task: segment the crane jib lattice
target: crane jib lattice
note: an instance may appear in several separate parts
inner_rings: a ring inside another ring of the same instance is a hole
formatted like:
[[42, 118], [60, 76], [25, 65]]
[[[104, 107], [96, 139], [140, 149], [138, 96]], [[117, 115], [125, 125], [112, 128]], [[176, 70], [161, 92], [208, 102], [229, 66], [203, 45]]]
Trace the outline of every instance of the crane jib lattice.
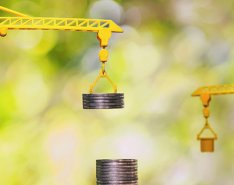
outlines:
[[29, 17], [0, 17], [0, 28], [5, 28], [9, 30], [22, 30], [26, 29], [37, 30], [61, 30], [82, 31], [90, 31], [97, 32], [101, 30], [102, 29], [108, 29], [112, 32], [122, 32], [122, 29], [111, 20], [91, 19], [69, 18], [51, 18], [35, 17], [37, 18]]

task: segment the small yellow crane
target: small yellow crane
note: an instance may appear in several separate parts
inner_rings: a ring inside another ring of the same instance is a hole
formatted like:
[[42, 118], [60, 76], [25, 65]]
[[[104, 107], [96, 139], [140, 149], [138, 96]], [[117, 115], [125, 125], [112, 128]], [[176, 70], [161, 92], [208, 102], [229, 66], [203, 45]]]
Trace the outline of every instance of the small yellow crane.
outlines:
[[[216, 95], [234, 94], [234, 85], [216, 85], [214, 86], [207, 86], [198, 88], [195, 92], [193, 92], [192, 96], [200, 96], [204, 108], [203, 110], [203, 114], [206, 121], [204, 126], [197, 136], [197, 139], [200, 140], [201, 144], [201, 151], [204, 152], [214, 152], [214, 140], [218, 139], [217, 138], [217, 135], [211, 127], [208, 121], [209, 115], [210, 117], [209, 105], [211, 100], [211, 96]], [[205, 131], [209, 131], [212, 135], [213, 136], [203, 136], [203, 135]]]
[[[113, 32], [118, 33], [124, 32], [123, 31], [120, 26], [119, 26], [111, 20], [95, 19], [71, 18], [62, 18], [40, 17], [32, 17], [16, 11], [0, 6], [0, 10], [15, 15], [14, 17], [0, 17], [0, 36], [5, 37], [9, 30], [54, 30], [71, 31], [75, 31], [96, 32], [98, 40], [100, 41], [100, 45], [101, 49], [99, 53], [99, 58], [102, 65], [98, 76], [94, 82], [90, 86], [89, 94], [83, 94], [83, 109], [103, 109], [124, 108], [124, 94], [120, 93], [117, 93], [117, 86], [115, 85], [107, 74], [105, 68], [105, 64], [108, 59], [108, 52], [106, 48], [111, 37]], [[94, 94], [93, 91], [97, 83], [101, 78], [107, 79], [113, 88], [114, 93], [100, 94]]]

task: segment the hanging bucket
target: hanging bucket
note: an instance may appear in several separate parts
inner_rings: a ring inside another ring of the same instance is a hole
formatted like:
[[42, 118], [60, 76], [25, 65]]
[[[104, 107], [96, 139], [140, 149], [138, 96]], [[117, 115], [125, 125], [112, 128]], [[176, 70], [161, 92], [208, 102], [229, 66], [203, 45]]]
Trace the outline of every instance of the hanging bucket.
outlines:
[[[201, 152], [214, 152], [215, 147], [214, 145], [214, 141], [217, 140], [217, 135], [214, 131], [209, 124], [207, 120], [206, 121], [206, 122], [204, 126], [197, 136], [197, 139], [200, 140], [200, 146]], [[213, 135], [211, 136], [204, 136], [204, 132], [206, 131], [208, 131]]]
[[200, 142], [201, 152], [214, 152], [214, 140], [216, 139], [212, 138], [202, 138], [204, 139], [200, 139]]

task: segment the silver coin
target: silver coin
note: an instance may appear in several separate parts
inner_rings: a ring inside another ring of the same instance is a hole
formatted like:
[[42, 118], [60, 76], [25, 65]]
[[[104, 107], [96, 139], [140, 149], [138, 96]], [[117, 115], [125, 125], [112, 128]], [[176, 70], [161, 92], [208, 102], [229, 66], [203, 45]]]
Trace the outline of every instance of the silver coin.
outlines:
[[123, 162], [125, 161], [121, 162], [114, 161], [112, 162], [96, 162], [96, 164], [101, 165], [137, 165], [138, 164], [137, 161], [133, 162], [127, 162], [129, 161]]
[[131, 171], [127, 170], [123, 171], [125, 170], [110, 170], [109, 172], [107, 171], [101, 170], [97, 170], [96, 173], [100, 175], [114, 174], [121, 175], [121, 174], [126, 175], [131, 175], [129, 176], [137, 174], [139, 172], [137, 170]]
[[131, 168], [119, 169], [121, 168], [111, 169], [112, 168], [106, 169], [97, 169], [99, 168], [96, 169], [97, 173], [107, 174], [114, 173], [119, 174], [117, 173], [130, 174], [136, 173], [139, 171], [135, 168], [136, 169]]
[[100, 184], [100, 183], [103, 184], [109, 184], [113, 185], [120, 184], [133, 184], [134, 182], [134, 184], [138, 182], [137, 180], [131, 181], [119, 181], [115, 180], [111, 181], [107, 180], [108, 181], [103, 181], [99, 180], [101, 181], [95, 181]]
[[113, 166], [115, 167], [108, 166], [104, 167], [98, 167], [100, 166], [96, 167], [96, 170], [99, 171], [105, 172], [106, 170], [107, 172], [110, 171], [114, 172], [112, 171], [129, 172], [127, 171], [132, 172], [138, 171], [137, 170], [137, 166], [129, 167], [125, 167], [127, 166], [120, 168], [122, 167], [117, 167]]
[[138, 178], [138, 174], [131, 175], [127, 174], [123, 174], [119, 175], [121, 174], [111, 173], [113, 174], [97, 174], [96, 177], [99, 178], [110, 178], [114, 177], [123, 178], [133, 178], [137, 179]]
[[106, 185], [106, 184], [113, 185], [129, 185], [136, 184], [139, 182], [135, 181], [97, 181], [96, 180], [97, 184], [101, 184]]
[[137, 183], [137, 181], [116, 181], [118, 180], [112, 181], [101, 181], [97, 180], [97, 183], [105, 183], [118, 184], [123, 184], [130, 183], [128, 184]]
[[138, 185], [138, 183], [133, 183], [129, 184], [131, 183], [120, 184], [106, 183], [98, 183], [97, 181], [97, 185]]
[[114, 163], [125, 162], [135, 162], [135, 163], [139, 161], [136, 159], [99, 159], [95, 161], [97, 162], [95, 163], [99, 162], [97, 163], [105, 163], [108, 162], [106, 163], [112, 162], [110, 163], [116, 162]]
[[102, 180], [102, 181], [106, 180], [111, 181], [115, 180], [122, 181], [136, 181], [139, 179], [136, 177], [126, 177], [114, 176], [110, 176], [108, 177], [97, 177], [96, 176], [97, 180]]
[[91, 94], [83, 94], [83, 97], [92, 98], [101, 98], [105, 99], [106, 97], [106, 99], [111, 98], [117, 98], [124, 97], [124, 94], [122, 93], [109, 93], [97, 94], [93, 93]]
[[123, 106], [121, 105], [94, 105], [96, 106], [92, 105], [84, 105], [84, 107], [97, 108], [101, 108], [105, 109], [106, 108], [111, 108], [109, 109], [114, 108], [119, 108]]
[[98, 183], [97, 181], [97, 185], [138, 185], [138, 183], [130, 183], [132, 184], [128, 183], [119, 184], [109, 183]]
[[97, 180], [100, 181], [136, 181], [139, 179], [135, 177], [134, 178], [122, 177], [114, 176], [116, 177], [112, 176], [110, 177], [98, 177]]
[[128, 168], [133, 167], [138, 167], [138, 165], [136, 164], [128, 164], [130, 165], [126, 164], [121, 164], [117, 165], [115, 164], [113, 165], [109, 164], [99, 165], [101, 164], [96, 164], [97, 167], [109, 167], [107, 166], [114, 167], [122, 167], [120, 166], [125, 167], [130, 167]]
[[127, 182], [115, 182], [117, 181], [111, 182], [101, 182], [103, 181], [99, 182], [101, 181], [96, 181], [97, 185], [136, 185], [139, 183], [137, 181]]
[[131, 173], [120, 172], [106, 173], [100, 172], [96, 172], [96, 176], [99, 177], [116, 176], [115, 177], [117, 176], [122, 177], [127, 177], [131, 178], [136, 177], [138, 176], [138, 172], [133, 173], [135, 174]]
[[92, 102], [90, 103], [95, 102], [124, 102], [124, 100], [122, 99], [83, 99], [83, 102]]
[[109, 167], [107, 166], [114, 167], [136, 167], [139, 165], [137, 164], [128, 164], [124, 163], [120, 164], [113, 164], [109, 163], [111, 164], [105, 163], [103, 164], [96, 164], [96, 166], [101, 167]]
[[83, 109], [119, 109], [124, 108], [124, 106], [83, 106]]
[[93, 106], [91, 105], [123, 105], [124, 103], [120, 101], [116, 102], [111, 101], [107, 102], [103, 102], [89, 101], [90, 102], [84, 101], [83, 104], [89, 105]]
[[119, 103], [119, 102], [123, 103], [123, 100], [121, 100], [121, 101], [117, 99], [118, 100], [109, 100], [103, 99], [100, 99], [96, 100], [83, 100], [84, 103], [90, 103], [94, 102], [99, 103]]
[[95, 93], [91, 93], [93, 94], [83, 94], [84, 96], [95, 97], [113, 97], [120, 96], [124, 96], [124, 94], [122, 93], [97, 93], [99, 94]]
[[111, 176], [115, 177], [118, 176], [119, 177], [123, 177], [136, 178], [137, 177], [137, 173], [133, 174], [123, 173], [97, 173], [96, 176], [99, 177], [113, 177]]
[[83, 94], [83, 99], [88, 100], [113, 100], [120, 99], [124, 99], [124, 96], [120, 95], [122, 96], [117, 95], [113, 96], [106, 96], [106, 94], [103, 94], [99, 96], [95, 96], [95, 94]]
[[131, 161], [113, 161], [109, 162], [107, 161], [102, 162], [100, 161], [96, 161], [96, 164], [137, 164], [137, 161], [129, 162]]
[[130, 171], [134, 170], [137, 170], [138, 166], [136, 165], [128, 166], [124, 165], [120, 166], [112, 165], [114, 166], [109, 165], [101, 166], [97, 165], [96, 168], [96, 169], [105, 170], [111, 170], [109, 169], [115, 170], [119, 170], [117, 169], [122, 170], [132, 170]]
[[96, 163], [96, 165], [100, 165], [101, 167], [101, 165], [106, 166], [104, 165], [118, 166], [125, 166], [123, 165], [128, 166], [132, 166], [133, 165], [137, 166], [139, 164], [135, 163], [116, 163], [112, 162], [114, 163]]
[[96, 169], [97, 174], [125, 174], [130, 175], [137, 174], [138, 172], [138, 170], [136, 169], [132, 170], [131, 168], [131, 170], [127, 169], [128, 170], [124, 169], [109, 169], [109, 172], [108, 170]]
[[84, 104], [83, 109], [120, 109], [125, 107], [123, 106], [87, 106], [89, 105], [85, 106]]
[[97, 185], [138, 185], [138, 183], [130, 183], [132, 184], [128, 183], [120, 184], [106, 183], [98, 183], [97, 181]]
[[84, 103], [84, 105], [93, 106], [116, 106], [123, 105], [123, 103], [122, 102], [116, 103], [111, 102], [107, 103], [99, 102], [92, 102], [88, 103]]

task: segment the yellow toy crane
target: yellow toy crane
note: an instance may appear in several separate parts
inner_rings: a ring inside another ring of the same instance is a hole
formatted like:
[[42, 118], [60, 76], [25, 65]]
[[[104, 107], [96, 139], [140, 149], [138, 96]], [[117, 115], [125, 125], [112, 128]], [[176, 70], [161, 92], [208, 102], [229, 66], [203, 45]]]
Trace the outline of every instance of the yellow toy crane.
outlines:
[[[211, 100], [211, 96], [213, 95], [217, 95], [234, 94], [234, 85], [218, 85], [214, 86], [209, 86], [201, 87], [195, 91], [192, 95], [193, 96], [200, 96], [204, 108], [203, 113], [205, 120], [206, 118], [205, 125], [198, 135], [197, 138], [201, 143], [201, 151], [204, 152], [214, 152], [214, 140], [218, 139], [217, 138], [217, 135], [211, 127], [209, 123], [208, 124], [208, 119], [210, 115], [209, 106], [209, 104]], [[205, 131], [209, 131], [212, 135], [213, 136], [203, 136], [203, 135]]]
[[[74, 31], [97, 32], [97, 37], [100, 42], [101, 50], [99, 53], [99, 59], [102, 64], [101, 69], [98, 76], [94, 82], [90, 87], [89, 94], [83, 94], [83, 109], [103, 109], [124, 108], [124, 93], [117, 93], [117, 88], [110, 78], [107, 74], [105, 68], [105, 64], [108, 59], [108, 52], [106, 48], [113, 32], [120, 33], [124, 31], [119, 26], [111, 20], [95, 19], [71, 18], [61, 18], [39, 17], [32, 17], [16, 11], [0, 6], [0, 10], [10, 13], [15, 15], [15, 17], [0, 17], [0, 36], [3, 37], [7, 35], [8, 30], [53, 30]], [[107, 79], [113, 88], [114, 93], [100, 94], [94, 94], [93, 91], [97, 83], [101, 78]]]

